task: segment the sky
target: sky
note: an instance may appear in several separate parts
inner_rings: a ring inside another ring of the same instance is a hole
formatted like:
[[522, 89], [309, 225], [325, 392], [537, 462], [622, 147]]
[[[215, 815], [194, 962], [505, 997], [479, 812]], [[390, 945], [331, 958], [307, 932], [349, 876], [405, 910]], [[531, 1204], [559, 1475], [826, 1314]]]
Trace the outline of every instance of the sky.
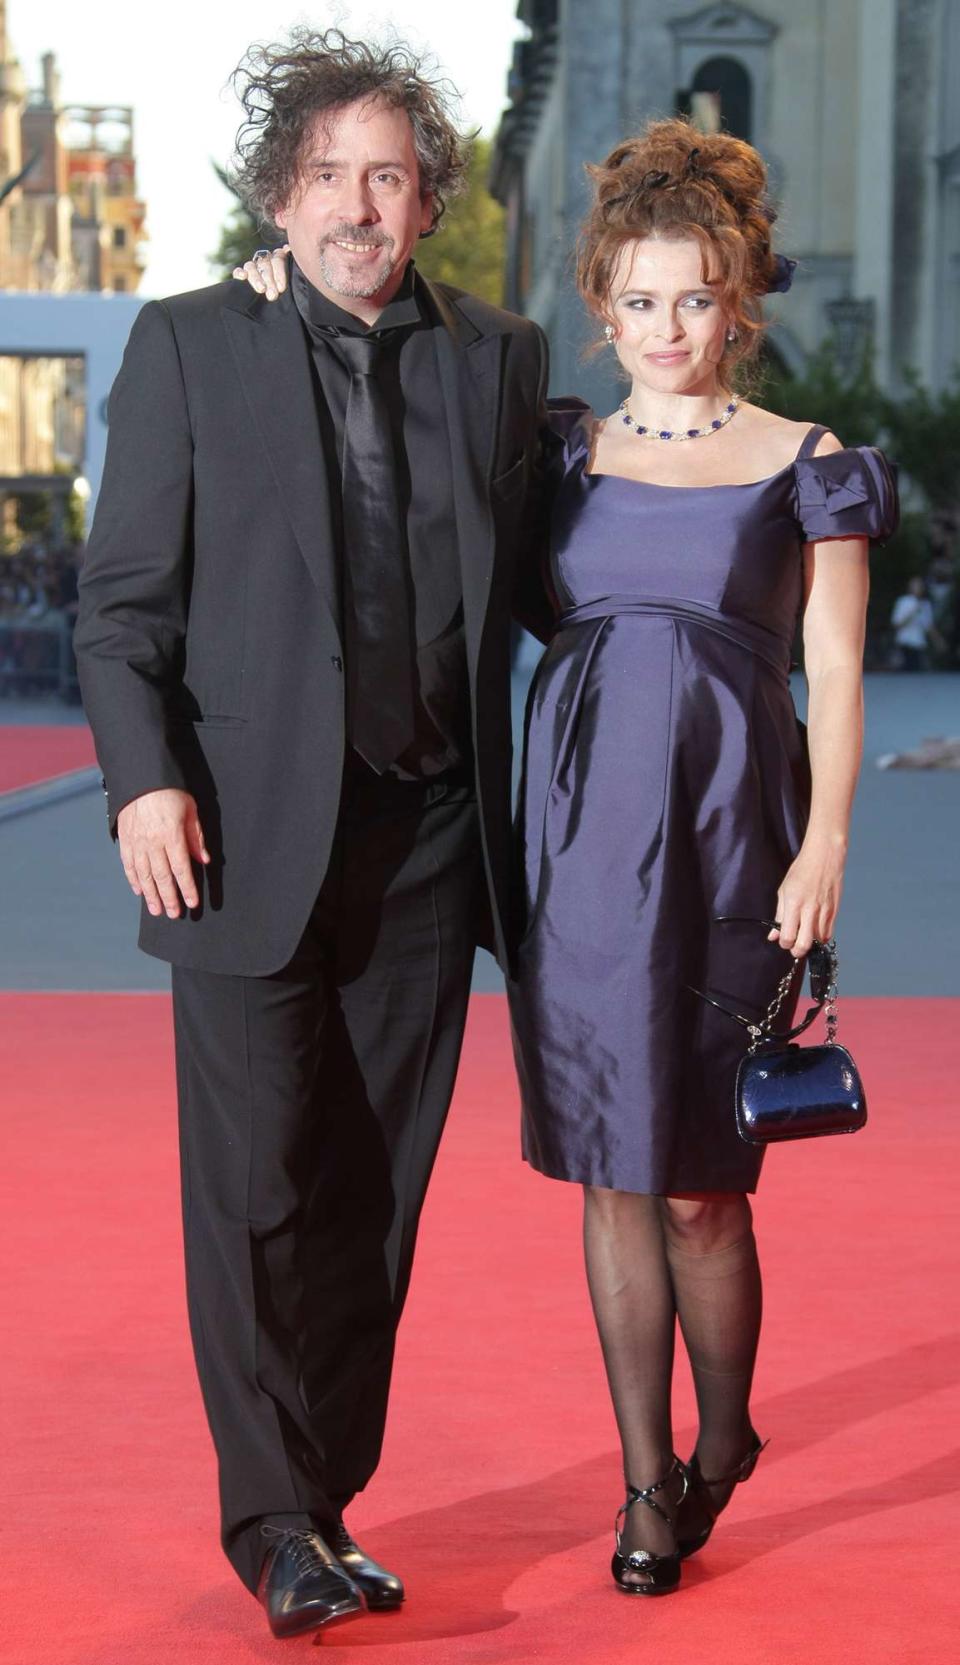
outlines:
[[320, 5], [308, 10], [267, 0], [164, 0], [156, 7], [135, 7], [127, 0], [42, 0], [7, 0], [7, 34], [31, 86], [40, 85], [40, 54], [56, 52], [63, 102], [133, 105], [139, 192], [148, 205], [147, 265], [140, 293], [152, 297], [194, 288], [215, 280], [208, 261], [232, 202], [213, 172], [212, 161], [225, 165], [231, 153], [240, 108], [226, 81], [251, 41], [279, 39], [293, 24], [337, 25], [362, 37], [391, 26], [418, 50], [429, 49], [461, 93], [465, 124], [492, 134], [506, 102], [505, 84], [514, 40], [525, 32], [515, 19], [516, 0], [484, 0], [482, 28], [475, 26], [478, 9], [447, 0], [401, 0], [391, 13], [361, 4]]

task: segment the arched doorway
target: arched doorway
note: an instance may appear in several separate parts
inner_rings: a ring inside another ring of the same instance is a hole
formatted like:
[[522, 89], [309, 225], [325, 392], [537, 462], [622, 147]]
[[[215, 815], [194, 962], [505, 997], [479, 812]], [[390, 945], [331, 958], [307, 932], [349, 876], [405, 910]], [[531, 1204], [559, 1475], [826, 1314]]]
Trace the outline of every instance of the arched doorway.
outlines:
[[711, 93], [718, 99], [721, 125], [724, 131], [752, 143], [753, 108], [753, 86], [749, 73], [738, 60], [725, 56], [716, 56], [707, 60], [698, 68], [690, 90], [694, 93]]

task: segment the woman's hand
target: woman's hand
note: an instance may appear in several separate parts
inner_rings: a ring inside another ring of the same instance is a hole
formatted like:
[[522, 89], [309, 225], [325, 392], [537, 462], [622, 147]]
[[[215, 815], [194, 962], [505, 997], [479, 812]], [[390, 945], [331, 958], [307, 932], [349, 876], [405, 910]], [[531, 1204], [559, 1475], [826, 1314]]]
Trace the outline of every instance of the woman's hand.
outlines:
[[272, 250], [258, 250], [244, 265], [233, 268], [233, 278], [247, 281], [258, 294], [265, 294], [268, 301], [275, 301], [287, 286], [287, 276], [286, 257], [291, 247], [286, 243], [280, 248]]
[[841, 896], [846, 849], [843, 843], [807, 838], [779, 887], [775, 912], [780, 928], [769, 933], [769, 940], [778, 942], [798, 960], [807, 954], [814, 940], [827, 941], [832, 934]]

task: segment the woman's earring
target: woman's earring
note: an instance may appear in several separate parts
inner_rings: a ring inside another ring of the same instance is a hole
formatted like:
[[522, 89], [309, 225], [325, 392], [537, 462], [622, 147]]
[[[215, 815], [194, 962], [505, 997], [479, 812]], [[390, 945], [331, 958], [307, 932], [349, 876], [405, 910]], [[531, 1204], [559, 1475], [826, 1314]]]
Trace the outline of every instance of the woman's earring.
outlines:
[[728, 343], [734, 342], [737, 338], [737, 332], [735, 328], [729, 327], [726, 333], [726, 339]]
[[612, 324], [608, 323], [605, 327], [604, 334], [608, 344], [612, 343], [615, 337], [615, 330]]

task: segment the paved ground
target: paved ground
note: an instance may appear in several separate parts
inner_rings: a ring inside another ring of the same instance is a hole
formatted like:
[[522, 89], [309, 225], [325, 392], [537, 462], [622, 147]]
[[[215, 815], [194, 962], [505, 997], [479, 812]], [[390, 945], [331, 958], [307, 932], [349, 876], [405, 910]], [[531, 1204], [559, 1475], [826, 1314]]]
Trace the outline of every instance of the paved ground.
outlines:
[[[880, 674], [867, 678], [867, 754], [854, 820], [847, 886], [838, 932], [844, 993], [863, 995], [960, 995], [960, 864], [957, 859], [960, 801], [960, 772], [878, 772], [875, 757], [933, 735], [960, 734], [960, 677], [937, 675], [911, 677]], [[0, 937], [0, 988], [27, 990], [130, 990], [167, 988], [168, 968], [135, 950], [136, 906], [125, 885], [114, 850], [105, 833], [102, 795], [95, 790], [0, 824], [3, 921]], [[0, 708], [0, 722], [81, 721], [79, 713], [45, 703], [8, 702]], [[475, 986], [482, 991], [501, 987], [498, 971], [487, 955], [478, 956]], [[522, 708], [526, 680], [518, 675], [514, 689], [517, 721]]]

